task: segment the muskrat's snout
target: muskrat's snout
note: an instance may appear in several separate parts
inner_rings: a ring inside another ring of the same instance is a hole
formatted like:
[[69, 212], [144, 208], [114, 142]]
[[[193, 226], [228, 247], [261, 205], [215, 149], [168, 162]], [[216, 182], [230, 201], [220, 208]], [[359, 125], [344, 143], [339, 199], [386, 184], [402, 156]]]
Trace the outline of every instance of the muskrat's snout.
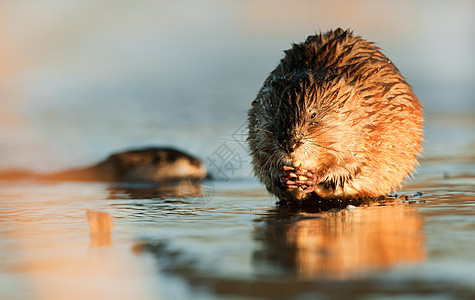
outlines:
[[285, 133], [280, 135], [278, 139], [278, 143], [280, 148], [287, 154], [291, 154], [295, 152], [303, 143], [303, 139], [302, 135], [289, 131]]
[[296, 149], [302, 145], [302, 141], [294, 138], [289, 140], [281, 142], [280, 145], [280, 146], [284, 152], [285, 151], [287, 154], [291, 154], [294, 153]]

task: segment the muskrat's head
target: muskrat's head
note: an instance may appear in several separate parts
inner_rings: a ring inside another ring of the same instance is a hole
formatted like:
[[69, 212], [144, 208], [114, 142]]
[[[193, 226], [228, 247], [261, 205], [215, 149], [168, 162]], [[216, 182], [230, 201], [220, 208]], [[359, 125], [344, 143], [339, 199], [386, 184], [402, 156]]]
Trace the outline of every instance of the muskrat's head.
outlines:
[[322, 80], [323, 74], [305, 71], [297, 71], [287, 75], [270, 77], [254, 102], [250, 114], [250, 145], [254, 153], [266, 162], [262, 166], [268, 170], [279, 169], [284, 165], [292, 165], [293, 161], [298, 160], [302, 161], [306, 167], [317, 167], [316, 162], [331, 152], [332, 145], [337, 142], [336, 127], [332, 119], [332, 111], [335, 107], [334, 103], [335, 93], [328, 93], [329, 89], [321, 84], [327, 80]]

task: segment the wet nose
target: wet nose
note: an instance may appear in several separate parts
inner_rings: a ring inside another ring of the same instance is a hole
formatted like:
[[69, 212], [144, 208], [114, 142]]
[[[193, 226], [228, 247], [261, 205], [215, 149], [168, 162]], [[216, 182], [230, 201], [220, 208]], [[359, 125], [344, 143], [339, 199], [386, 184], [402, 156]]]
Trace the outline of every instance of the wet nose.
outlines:
[[301, 144], [301, 142], [294, 140], [290, 140], [285, 144], [285, 148], [286, 152], [290, 154], [294, 152]]

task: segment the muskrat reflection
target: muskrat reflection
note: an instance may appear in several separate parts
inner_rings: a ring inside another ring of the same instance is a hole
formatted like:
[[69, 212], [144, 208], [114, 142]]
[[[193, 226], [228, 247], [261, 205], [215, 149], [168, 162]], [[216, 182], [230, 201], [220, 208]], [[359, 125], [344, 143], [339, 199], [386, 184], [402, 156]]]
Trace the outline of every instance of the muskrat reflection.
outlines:
[[90, 229], [91, 243], [90, 242], [91, 247], [104, 246], [111, 246], [112, 244], [111, 230], [114, 224], [111, 215], [105, 212], [91, 211], [88, 210], [86, 213]]
[[338, 212], [307, 213], [303, 211], [291, 210], [284, 206], [279, 207], [272, 212], [271, 216], [266, 218], [264, 226], [256, 229], [256, 239], [263, 241], [263, 249], [256, 252], [254, 256], [256, 264], [270, 264], [286, 273], [295, 273], [299, 278], [306, 279], [322, 278], [337, 279], [359, 278], [372, 271], [380, 271], [400, 263], [412, 263], [424, 261], [426, 257], [424, 246], [425, 239], [422, 229], [422, 222], [416, 208], [402, 204], [398, 205], [362, 207], [350, 211], [346, 209]]
[[125, 198], [130, 199], [153, 199], [178, 198], [183, 199], [193, 197], [203, 197], [205, 194], [206, 185], [203, 185], [203, 180], [195, 180], [188, 178], [183, 180], [167, 182], [158, 184], [148, 183], [130, 183], [118, 184], [108, 187], [109, 193], [109, 199]]

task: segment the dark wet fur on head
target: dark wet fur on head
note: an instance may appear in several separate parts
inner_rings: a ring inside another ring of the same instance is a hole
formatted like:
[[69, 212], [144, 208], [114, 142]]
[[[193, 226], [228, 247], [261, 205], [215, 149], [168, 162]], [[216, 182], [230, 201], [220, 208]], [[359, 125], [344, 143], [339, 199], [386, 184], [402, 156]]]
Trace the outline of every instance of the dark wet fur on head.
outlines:
[[[255, 173], [271, 192], [284, 201], [305, 198], [327, 198], [370, 197], [388, 193], [394, 190], [414, 169], [422, 138], [422, 107], [397, 68], [381, 53], [377, 47], [348, 31], [338, 29], [324, 34], [311, 35], [304, 43], [296, 44], [289, 50], [285, 51], [285, 56], [264, 83], [249, 112], [249, 140]], [[290, 165], [293, 160], [303, 160], [317, 170], [321, 179], [318, 192], [304, 196], [281, 189], [279, 169], [284, 165]]]
[[103, 164], [114, 163], [118, 165], [123, 165], [126, 169], [130, 163], [135, 165], [140, 164], [147, 165], [164, 164], [173, 163], [180, 159], [186, 159], [192, 165], [198, 167], [202, 165], [201, 161], [194, 157], [188, 154], [178, 150], [170, 148], [162, 148], [150, 147], [148, 148], [140, 149], [117, 153], [110, 155], [107, 159]]

